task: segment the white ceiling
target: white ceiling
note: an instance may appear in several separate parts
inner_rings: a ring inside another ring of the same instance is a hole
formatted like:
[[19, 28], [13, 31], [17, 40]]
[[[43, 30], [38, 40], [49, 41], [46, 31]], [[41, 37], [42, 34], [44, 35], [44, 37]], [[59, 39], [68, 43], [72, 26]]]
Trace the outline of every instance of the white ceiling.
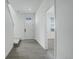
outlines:
[[17, 11], [23, 13], [35, 13], [40, 6], [40, 4], [41, 4], [43, 0], [8, 0], [10, 4], [11, 4], [15, 11]]

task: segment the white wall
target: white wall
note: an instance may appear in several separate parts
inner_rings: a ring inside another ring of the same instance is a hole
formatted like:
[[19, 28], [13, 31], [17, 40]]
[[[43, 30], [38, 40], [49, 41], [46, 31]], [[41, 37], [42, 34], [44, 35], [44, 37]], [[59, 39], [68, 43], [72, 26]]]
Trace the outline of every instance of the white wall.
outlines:
[[23, 38], [24, 36], [24, 32], [23, 34], [24, 30], [24, 22], [22, 16], [16, 12], [15, 11], [9, 3], [8, 7], [9, 5], [9, 8], [12, 18], [14, 22], [14, 34], [15, 38]]
[[[35, 15], [33, 13], [31, 14], [32, 13], [28, 14], [27, 12], [27, 14], [19, 12], [17, 12], [13, 9], [11, 5], [9, 5], [10, 12], [12, 16], [14, 23], [14, 29], [15, 41], [17, 41], [15, 40], [20, 38], [23, 39], [34, 39], [34, 33], [34, 28], [32, 28], [33, 31], [27, 32], [28, 33], [32, 35], [28, 36], [28, 34], [26, 34], [26, 38], [25, 35], [24, 31], [25, 25], [25, 21], [27, 16], [29, 16], [33, 18], [32, 21], [33, 19], [32, 23], [34, 23], [34, 17]], [[31, 27], [35, 27], [33, 26], [35, 25], [31, 26]], [[30, 23], [29, 25], [31, 25]], [[28, 29], [28, 28], [27, 27], [27, 29]]]
[[13, 33], [14, 25], [11, 17], [9, 11], [7, 4], [5, 6], [5, 57], [8, 55], [13, 46], [13, 37], [14, 37]]
[[73, 59], [73, 8], [72, 10], [73, 6], [72, 4], [73, 0], [56, 0], [56, 24], [57, 38], [57, 59]]
[[[51, 31], [51, 28], [55, 30], [55, 18], [54, 6], [52, 6], [47, 12], [47, 35], [48, 39], [55, 39], [55, 31]], [[51, 21], [51, 17], [53, 17], [54, 19], [54, 21]], [[53, 25], [53, 26], [52, 27], [52, 25]]]
[[46, 31], [46, 18], [47, 20], [46, 14], [47, 10], [53, 5], [53, 0], [44, 0], [42, 4], [41, 4], [39, 9], [38, 10], [36, 14], [36, 25], [35, 23], [36, 27], [35, 25], [36, 29], [35, 31], [36, 31], [35, 35], [36, 33], [36, 39], [42, 47], [46, 49], [46, 40], [47, 42], [46, 38], [47, 40]]

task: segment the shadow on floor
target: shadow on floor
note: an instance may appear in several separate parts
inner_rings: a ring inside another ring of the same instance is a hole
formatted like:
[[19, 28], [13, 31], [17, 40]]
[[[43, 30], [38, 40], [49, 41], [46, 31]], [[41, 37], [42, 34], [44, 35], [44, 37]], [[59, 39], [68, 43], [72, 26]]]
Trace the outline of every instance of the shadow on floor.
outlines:
[[20, 47], [13, 48], [9, 55], [8, 55], [6, 59], [51, 59], [49, 57], [49, 53], [40, 46], [37, 42], [38, 41], [36, 41], [32, 39], [28, 40], [25, 40], [21, 41], [20, 45], [18, 46]]

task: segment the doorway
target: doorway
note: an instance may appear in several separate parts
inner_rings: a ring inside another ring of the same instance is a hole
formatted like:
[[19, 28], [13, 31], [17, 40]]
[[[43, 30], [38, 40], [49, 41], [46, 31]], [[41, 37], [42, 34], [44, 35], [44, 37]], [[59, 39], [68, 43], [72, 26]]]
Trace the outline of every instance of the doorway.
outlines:
[[47, 26], [47, 31], [46, 29], [47, 35], [47, 39], [48, 51], [52, 59], [53, 57], [55, 59], [56, 55], [55, 57], [55, 52], [56, 48], [55, 50], [56, 46], [55, 44], [56, 44], [55, 40], [56, 42], [56, 38], [55, 25], [55, 9], [54, 5], [48, 9], [47, 12], [47, 22], [46, 20]]
[[23, 14], [24, 16], [24, 39], [34, 39], [35, 37], [35, 14], [31, 13], [27, 13], [29, 14]]
[[[8, 55], [11, 55], [7, 58], [9, 59], [12, 58], [16, 59], [15, 58], [19, 59], [19, 58], [23, 59], [27, 59], [25, 58], [30, 59], [28, 58], [32, 59], [32, 58], [36, 59], [40, 58], [38, 59], [47, 59], [45, 58], [49, 59], [53, 59], [54, 58], [54, 54], [55, 48], [54, 49], [55, 45], [54, 47], [55, 41], [54, 43], [55, 39], [55, 23], [54, 8], [54, 4], [53, 6], [54, 0], [33, 0], [35, 1], [29, 0], [20, 0], [18, 3], [18, 0], [16, 0], [16, 3], [12, 1], [9, 1], [11, 6], [12, 6], [12, 10], [13, 8], [11, 15], [13, 15], [12, 17], [14, 21], [15, 21], [14, 27], [16, 30], [17, 33], [18, 31], [17, 37], [18, 35], [22, 38], [23, 36], [22, 37], [21, 36], [21, 35], [25, 35], [24, 36], [24, 39], [22, 39], [21, 39], [22, 41], [20, 45], [18, 45], [20, 46], [15, 48], [10, 52], [12, 53]], [[15, 27], [17, 25], [19, 26]], [[23, 27], [21, 26], [22, 24], [23, 26]], [[23, 28], [22, 29], [22, 30], [19, 29]], [[23, 33], [20, 33], [21, 32]], [[15, 54], [17, 55], [14, 55]]]

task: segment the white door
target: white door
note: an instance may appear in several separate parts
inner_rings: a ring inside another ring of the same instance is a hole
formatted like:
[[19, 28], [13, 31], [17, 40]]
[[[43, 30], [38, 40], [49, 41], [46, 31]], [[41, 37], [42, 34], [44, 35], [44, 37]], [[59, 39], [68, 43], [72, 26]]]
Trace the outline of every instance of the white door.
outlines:
[[28, 18], [25, 20], [24, 33], [24, 38], [27, 39], [34, 39], [34, 31], [35, 33], [34, 28], [34, 19], [32, 18]]

